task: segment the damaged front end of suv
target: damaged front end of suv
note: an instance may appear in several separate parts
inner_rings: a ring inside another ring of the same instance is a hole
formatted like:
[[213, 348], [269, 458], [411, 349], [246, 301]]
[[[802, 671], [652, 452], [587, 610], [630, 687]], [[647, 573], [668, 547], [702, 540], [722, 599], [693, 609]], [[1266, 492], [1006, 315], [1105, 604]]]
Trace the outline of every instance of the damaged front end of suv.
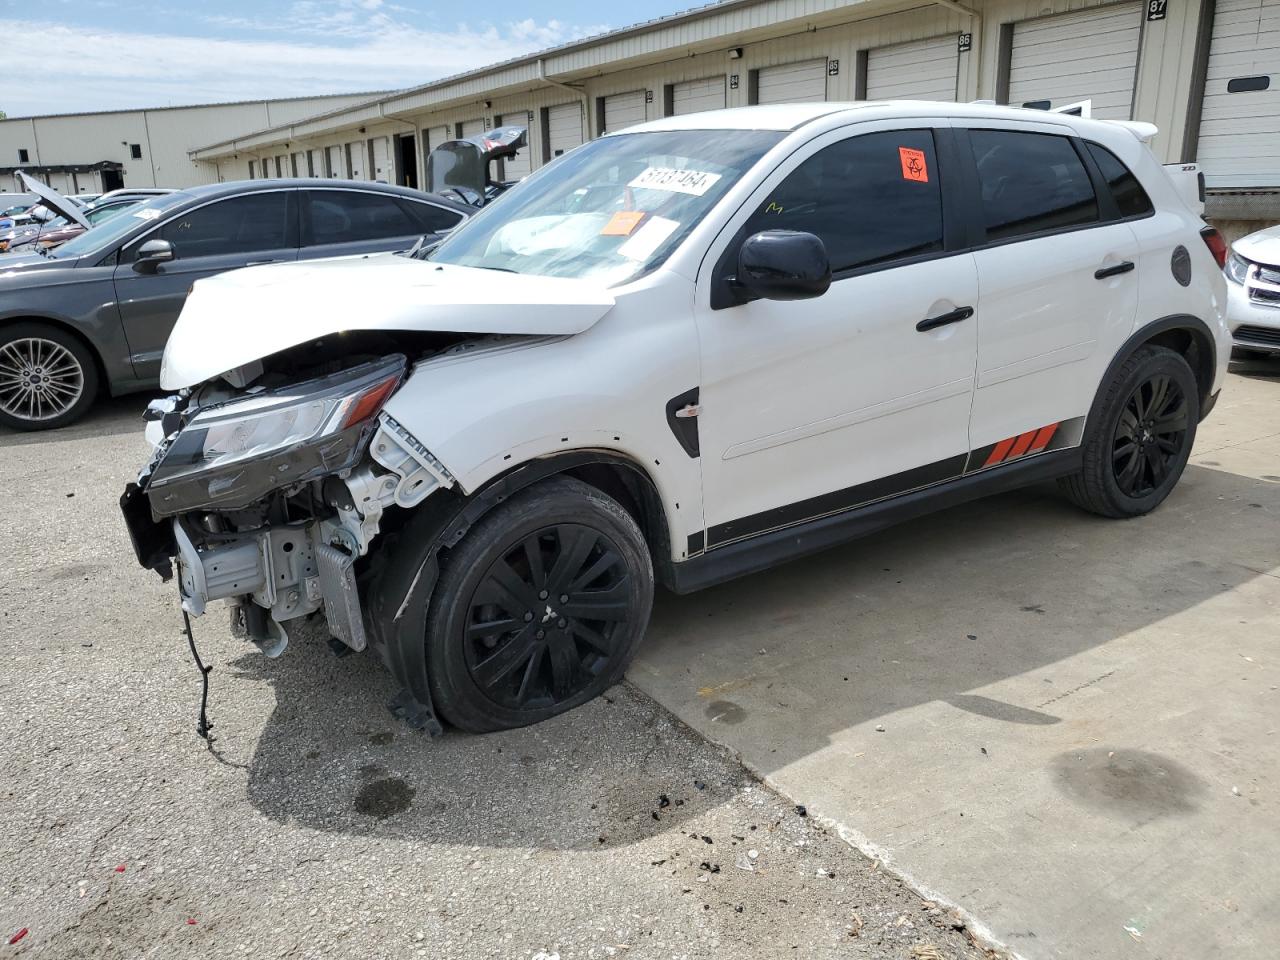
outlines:
[[400, 352], [364, 355], [342, 337], [290, 351], [272, 367], [260, 361], [151, 404], [145, 416], [155, 452], [134, 483], [128, 485], [120, 503], [140, 562], [167, 580], [175, 573], [183, 612], [199, 617], [213, 601], [228, 600], [233, 634], [251, 640], [268, 657], [280, 656], [288, 644], [291, 624], [311, 614], [322, 613], [332, 637], [355, 652], [370, 644], [358, 578], [369, 573], [364, 561], [390, 507], [414, 508], [433, 492], [455, 486], [453, 476], [382, 407], [408, 376], [409, 358]]

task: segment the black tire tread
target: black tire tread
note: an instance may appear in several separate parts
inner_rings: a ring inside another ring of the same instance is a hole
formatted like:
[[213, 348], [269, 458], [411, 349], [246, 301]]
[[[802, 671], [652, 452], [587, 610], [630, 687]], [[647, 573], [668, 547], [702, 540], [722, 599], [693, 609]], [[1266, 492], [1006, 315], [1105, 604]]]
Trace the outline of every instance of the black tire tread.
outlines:
[[[428, 675], [434, 707], [453, 726], [469, 733], [487, 733], [538, 722], [577, 706], [621, 680], [645, 634], [653, 593], [653, 566], [644, 536], [633, 517], [616, 501], [598, 489], [571, 477], [557, 475], [523, 490], [485, 515], [445, 559], [427, 619]], [[468, 693], [469, 679], [459, 675], [442, 648], [449, 640], [445, 625], [451, 604], [457, 603], [462, 582], [488, 544], [530, 516], [546, 513], [549, 506], [575, 499], [583, 514], [597, 511], [614, 522], [625, 543], [618, 546], [635, 550], [639, 560], [633, 573], [643, 578], [642, 587], [645, 603], [626, 652], [602, 679], [598, 690], [589, 696], [577, 695], [566, 705], [542, 711], [530, 711], [515, 724], [487, 709], [487, 704], [477, 704]]]
[[[1147, 343], [1136, 349], [1118, 368], [1103, 389], [1089, 417], [1082, 447], [1082, 467], [1080, 472], [1058, 480], [1060, 488], [1075, 505], [1089, 512], [1112, 519], [1129, 518], [1147, 512], [1152, 508], [1138, 510], [1113, 498], [1106, 485], [1112, 468], [1110, 461], [1112, 412], [1129, 397], [1131, 379], [1144, 368], [1172, 360], [1183, 367], [1192, 386], [1196, 383], [1194, 374], [1182, 355], [1168, 348]], [[1198, 414], [1198, 394], [1193, 390], [1188, 394], [1190, 442], [1193, 442]]]

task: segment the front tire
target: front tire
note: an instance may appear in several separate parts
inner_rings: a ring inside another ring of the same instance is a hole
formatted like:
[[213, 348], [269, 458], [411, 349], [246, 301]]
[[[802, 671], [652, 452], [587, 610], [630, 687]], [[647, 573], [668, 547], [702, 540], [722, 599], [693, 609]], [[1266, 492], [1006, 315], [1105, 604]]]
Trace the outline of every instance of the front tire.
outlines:
[[23, 431], [34, 431], [59, 428], [73, 423], [85, 414], [95, 399], [98, 387], [97, 369], [89, 350], [75, 337], [56, 327], [41, 323], [20, 323], [0, 329], [0, 424]]
[[1090, 420], [1082, 447], [1082, 468], [1079, 474], [1063, 479], [1062, 486], [1070, 499], [1085, 510], [1110, 518], [1128, 518], [1148, 513], [1163, 501], [1173, 489], [1185, 468], [1194, 440], [1199, 419], [1199, 387], [1190, 366], [1180, 354], [1163, 347], [1146, 344], [1124, 361], [1104, 389], [1100, 402]]
[[652, 562], [643, 535], [633, 518], [614, 500], [578, 480], [558, 476], [528, 488], [488, 513], [448, 555], [428, 614], [426, 638], [429, 682], [436, 707], [456, 728], [478, 733], [518, 727], [545, 720], [589, 701], [620, 680], [643, 637], [649, 618], [654, 590]]

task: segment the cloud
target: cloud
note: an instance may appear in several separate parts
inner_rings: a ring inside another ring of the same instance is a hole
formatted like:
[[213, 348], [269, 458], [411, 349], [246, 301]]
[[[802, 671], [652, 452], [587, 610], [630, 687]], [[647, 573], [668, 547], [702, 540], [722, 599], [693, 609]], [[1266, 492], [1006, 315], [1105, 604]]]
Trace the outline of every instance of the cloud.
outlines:
[[172, 105], [404, 88], [602, 31], [603, 26], [577, 27], [557, 21], [464, 25], [430, 31], [398, 17], [399, 10], [378, 0], [310, 0], [293, 4], [284, 18], [266, 23], [241, 21], [234, 25], [258, 35], [247, 39], [95, 29], [44, 22], [0, 19], [0, 36], [39, 36], [40, 43], [7, 45], [4, 55], [6, 83], [0, 89], [0, 107], [12, 117], [31, 114]]

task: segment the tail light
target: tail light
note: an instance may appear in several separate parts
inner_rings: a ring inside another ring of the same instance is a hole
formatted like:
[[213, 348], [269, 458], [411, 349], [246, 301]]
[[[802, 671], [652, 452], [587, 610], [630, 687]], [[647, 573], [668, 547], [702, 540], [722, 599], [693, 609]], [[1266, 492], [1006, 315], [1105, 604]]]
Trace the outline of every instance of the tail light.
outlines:
[[1207, 226], [1199, 232], [1220, 269], [1225, 267], [1228, 254], [1228, 247], [1220, 232], [1215, 228]]

